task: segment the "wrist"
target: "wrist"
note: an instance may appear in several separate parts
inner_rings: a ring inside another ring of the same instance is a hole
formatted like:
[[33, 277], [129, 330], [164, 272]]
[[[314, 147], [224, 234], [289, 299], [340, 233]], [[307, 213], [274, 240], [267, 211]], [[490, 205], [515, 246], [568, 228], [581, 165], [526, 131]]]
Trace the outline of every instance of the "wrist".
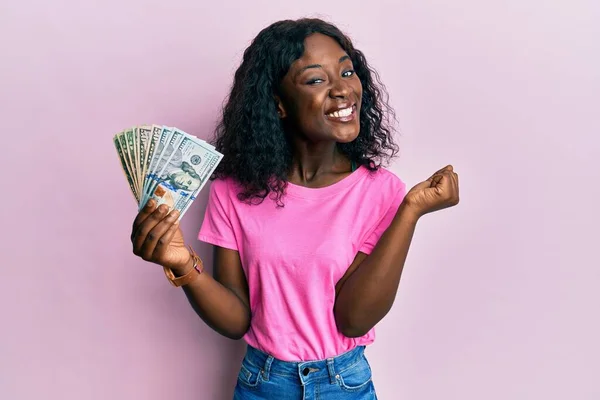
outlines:
[[173, 273], [176, 277], [184, 276], [186, 274], [194, 268], [194, 259], [190, 253], [188, 253], [188, 259], [184, 264], [176, 265], [169, 267]]
[[420, 218], [423, 214], [419, 209], [404, 202], [402, 202], [396, 214], [399, 219], [405, 222], [409, 222], [416, 223]]

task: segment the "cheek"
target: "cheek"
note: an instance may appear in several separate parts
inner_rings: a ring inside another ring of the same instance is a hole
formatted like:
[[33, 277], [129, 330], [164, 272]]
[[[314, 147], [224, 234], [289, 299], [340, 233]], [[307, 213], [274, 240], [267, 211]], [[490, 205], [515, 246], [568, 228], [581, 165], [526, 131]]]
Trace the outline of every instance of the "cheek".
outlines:
[[323, 114], [323, 101], [320, 96], [313, 96], [300, 99], [294, 105], [293, 120], [297, 125], [305, 128], [319, 126], [323, 125], [324, 121]]
[[298, 99], [296, 104], [297, 112], [300, 117], [313, 117], [317, 114], [322, 114], [323, 110], [323, 103], [327, 95], [323, 93], [310, 93], [302, 96]]
[[363, 91], [362, 85], [359, 79], [360, 78], [356, 78], [356, 83], [354, 86], [354, 91], [359, 101], [362, 101], [362, 97]]

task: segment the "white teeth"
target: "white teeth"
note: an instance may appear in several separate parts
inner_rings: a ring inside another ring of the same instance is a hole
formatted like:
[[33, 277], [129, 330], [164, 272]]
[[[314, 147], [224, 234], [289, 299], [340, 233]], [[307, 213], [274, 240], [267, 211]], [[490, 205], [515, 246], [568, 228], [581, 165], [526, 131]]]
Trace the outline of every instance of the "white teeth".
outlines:
[[352, 107], [350, 107], [345, 109], [344, 109], [328, 114], [328, 116], [336, 118], [340, 118], [350, 116], [352, 113]]

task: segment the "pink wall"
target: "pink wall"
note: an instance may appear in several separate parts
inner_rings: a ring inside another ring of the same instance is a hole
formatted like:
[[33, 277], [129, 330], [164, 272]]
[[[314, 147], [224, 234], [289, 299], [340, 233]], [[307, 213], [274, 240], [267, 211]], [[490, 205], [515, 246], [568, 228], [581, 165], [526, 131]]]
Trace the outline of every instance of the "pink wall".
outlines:
[[[426, 217], [419, 226], [394, 309], [379, 326], [378, 341], [368, 350], [381, 399], [425, 400], [600, 399], [600, 351], [598, 231], [599, 222], [600, 168], [591, 157], [600, 153], [600, 7], [597, 1], [473, 0], [445, 1], [353, 1], [252, 2], [173, 0], [40, 1], [9, 0], [0, 3], [0, 104], [3, 183], [0, 285], [0, 399], [79, 399], [217, 400], [230, 398], [243, 345], [217, 336], [195, 317], [181, 292], [169, 286], [160, 269], [132, 256], [128, 236], [135, 208], [110, 140], [113, 133], [134, 123], [163, 122], [207, 138], [243, 50], [260, 28], [279, 18], [321, 14], [349, 32], [383, 76], [400, 119], [403, 152], [393, 169], [411, 185], [451, 161], [461, 175], [462, 201], [458, 208]], [[189, 241], [210, 261], [206, 247], [194, 240], [206, 201], [205, 193], [182, 222]]]

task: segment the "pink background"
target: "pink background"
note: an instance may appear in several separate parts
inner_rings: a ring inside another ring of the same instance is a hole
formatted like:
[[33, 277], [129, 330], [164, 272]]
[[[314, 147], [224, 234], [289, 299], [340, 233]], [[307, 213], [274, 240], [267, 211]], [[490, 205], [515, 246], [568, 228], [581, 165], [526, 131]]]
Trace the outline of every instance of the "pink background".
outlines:
[[[461, 206], [427, 217], [420, 222], [394, 308], [379, 326], [377, 343], [368, 350], [380, 399], [438, 400], [571, 399], [600, 399], [600, 306], [598, 246], [600, 169], [593, 157], [600, 155], [600, 6], [597, 1], [473, 0], [353, 1], [251, 2], [175, 0], [40, 1], [8, 0], [0, 3], [0, 120], [2, 132], [2, 170], [0, 302], [0, 399], [145, 399], [217, 400], [230, 398], [244, 344], [219, 337], [196, 318], [182, 293], [168, 285], [159, 266], [147, 264], [132, 255], [128, 234], [136, 209], [110, 141], [113, 134], [131, 124], [156, 122], [174, 126], [208, 138], [242, 52], [259, 30], [277, 19], [314, 15], [329, 18], [350, 34], [384, 78], [400, 120], [402, 155], [392, 167], [410, 186], [449, 162], [461, 173]], [[206, 201], [206, 191], [183, 221], [186, 237], [210, 264], [208, 248], [195, 240]]]

